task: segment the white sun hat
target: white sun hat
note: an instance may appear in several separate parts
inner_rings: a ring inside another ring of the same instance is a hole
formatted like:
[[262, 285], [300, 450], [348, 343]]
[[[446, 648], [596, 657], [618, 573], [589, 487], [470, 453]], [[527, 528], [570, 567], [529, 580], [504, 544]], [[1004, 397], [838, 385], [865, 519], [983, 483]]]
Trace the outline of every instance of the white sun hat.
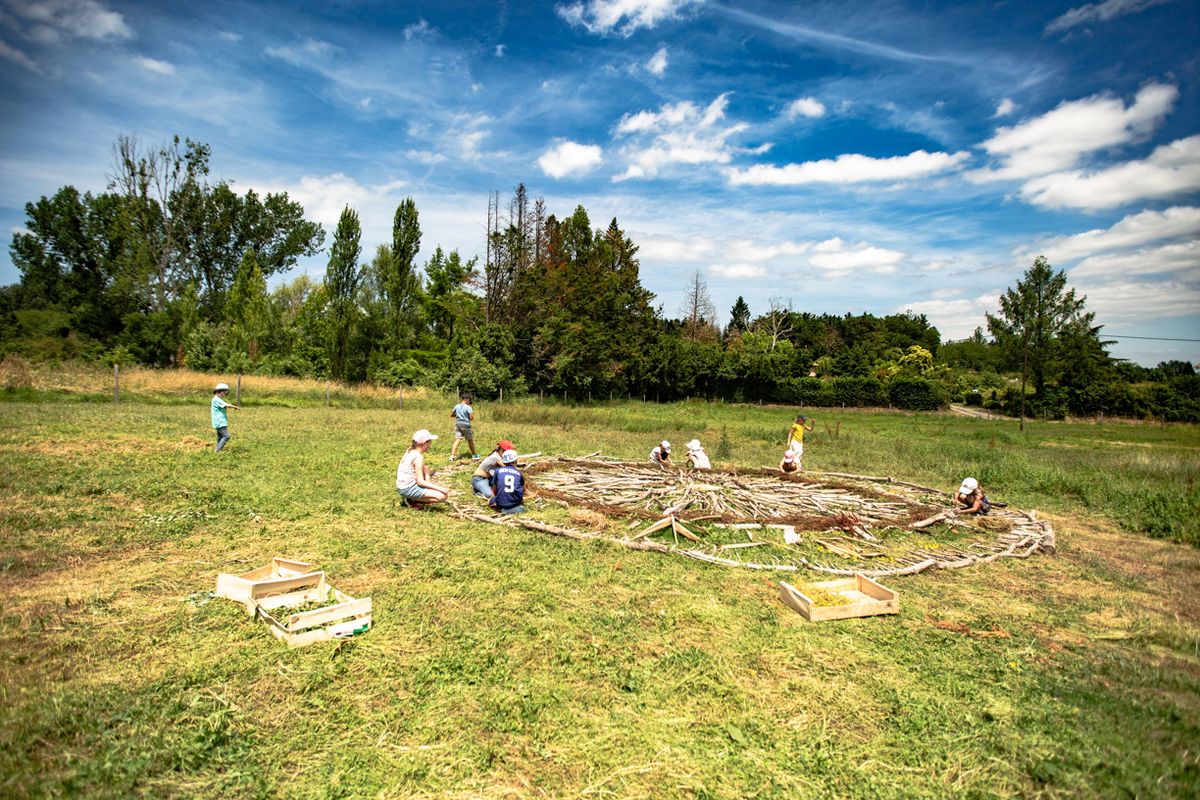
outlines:
[[783, 456], [783, 460], [789, 462], [795, 460], [795, 453], [790, 449], [785, 451]]
[[231, 388], [226, 383], [222, 382], [215, 385], [214, 391], [227, 391]]
[[965, 495], [974, 492], [978, 487], [978, 482], [974, 477], [969, 477], [964, 479], [959, 489], [959, 493]]
[[698, 439], [693, 439], [686, 444], [687, 448], [693, 451], [702, 449], [702, 445]]
[[417, 444], [426, 443], [439, 438], [437, 435], [433, 434], [427, 429], [418, 429], [412, 436], [412, 441]]
[[666, 440], [660, 441], [660, 446], [663, 451], [670, 452], [671, 448], [670, 442]]

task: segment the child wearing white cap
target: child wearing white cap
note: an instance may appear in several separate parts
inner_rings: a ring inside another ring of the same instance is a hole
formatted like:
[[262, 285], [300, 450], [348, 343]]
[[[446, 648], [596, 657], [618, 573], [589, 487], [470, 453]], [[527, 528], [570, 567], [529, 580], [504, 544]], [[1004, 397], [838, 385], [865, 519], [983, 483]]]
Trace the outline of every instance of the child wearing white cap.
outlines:
[[425, 505], [445, 501], [450, 491], [448, 487], [432, 482], [431, 474], [424, 461], [424, 453], [430, 448], [430, 443], [439, 437], [424, 429], [414, 432], [410, 446], [401, 459], [397, 470], [396, 489], [407, 504], [412, 505], [416, 504]]
[[954, 502], [960, 505], [958, 509], [959, 513], [984, 515], [989, 512], [991, 504], [976, 479], [972, 477], [966, 477], [954, 496]]
[[694, 439], [687, 443], [688, 452], [687, 457], [688, 461], [692, 467], [697, 470], [711, 470], [711, 463], [708, 456], [704, 451], [702, 446], [698, 439]]
[[785, 451], [779, 466], [780, 471], [784, 473], [790, 473], [799, 471], [800, 465], [793, 450], [789, 449]]
[[222, 382], [216, 385], [211, 403], [211, 424], [216, 433], [217, 438], [215, 452], [221, 451], [230, 438], [228, 430], [228, 420], [226, 409], [231, 408], [241, 411], [240, 407], [225, 400], [229, 392], [229, 386]]
[[670, 460], [671, 446], [669, 441], [663, 440], [651, 450], [649, 458], [651, 462], [655, 463], [661, 466], [671, 466]]

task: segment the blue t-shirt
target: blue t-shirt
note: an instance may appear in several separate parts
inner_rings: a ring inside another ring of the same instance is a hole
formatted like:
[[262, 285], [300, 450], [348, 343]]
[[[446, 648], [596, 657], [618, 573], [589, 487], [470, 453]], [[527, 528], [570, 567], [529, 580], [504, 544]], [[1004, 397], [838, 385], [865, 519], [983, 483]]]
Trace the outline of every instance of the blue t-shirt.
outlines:
[[524, 488], [524, 481], [522, 473], [515, 467], [510, 465], [503, 465], [493, 471], [489, 482], [493, 489], [495, 495], [489, 504], [501, 509], [509, 509], [523, 504]]
[[471, 422], [471, 415], [473, 411], [472, 407], [465, 403], [460, 403], [454, 407], [453, 411], [457, 425], [469, 425]]
[[211, 421], [213, 429], [218, 429], [224, 427], [228, 427], [227, 413], [225, 409], [229, 404], [219, 396], [214, 395], [211, 404]]

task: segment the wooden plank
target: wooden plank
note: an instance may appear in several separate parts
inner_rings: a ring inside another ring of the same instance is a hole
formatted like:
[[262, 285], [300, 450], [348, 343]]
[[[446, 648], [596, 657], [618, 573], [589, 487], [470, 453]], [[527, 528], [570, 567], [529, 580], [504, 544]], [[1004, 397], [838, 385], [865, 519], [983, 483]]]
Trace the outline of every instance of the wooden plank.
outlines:
[[371, 597], [336, 604], [306, 612], [288, 615], [286, 626], [290, 632], [295, 632], [320, 625], [370, 613], [372, 609]]
[[329, 595], [329, 588], [327, 584], [320, 585], [285, 594], [268, 596], [252, 602], [256, 607], [266, 611], [271, 611], [278, 608], [288, 608], [308, 602], [316, 602], [325, 601]]
[[675, 533], [693, 542], [701, 542], [700, 538], [689, 530], [676, 519], [672, 518], [672, 527]]
[[289, 593], [305, 587], [314, 586], [325, 583], [325, 574], [322, 570], [297, 576], [257, 582], [251, 587], [250, 596], [251, 601], [274, 595]]
[[631, 539], [636, 540], [646, 537], [650, 534], [674, 525], [674, 517], [669, 515], [657, 521], [644, 529]]

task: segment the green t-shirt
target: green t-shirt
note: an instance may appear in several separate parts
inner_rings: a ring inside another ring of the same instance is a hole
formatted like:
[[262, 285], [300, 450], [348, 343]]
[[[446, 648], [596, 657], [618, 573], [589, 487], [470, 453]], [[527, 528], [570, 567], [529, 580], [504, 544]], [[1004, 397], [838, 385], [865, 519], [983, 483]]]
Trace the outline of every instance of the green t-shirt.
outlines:
[[225, 400], [214, 394], [211, 405], [211, 416], [212, 428], [217, 429], [223, 427], [228, 427], [228, 420], [225, 408], [229, 405]]

